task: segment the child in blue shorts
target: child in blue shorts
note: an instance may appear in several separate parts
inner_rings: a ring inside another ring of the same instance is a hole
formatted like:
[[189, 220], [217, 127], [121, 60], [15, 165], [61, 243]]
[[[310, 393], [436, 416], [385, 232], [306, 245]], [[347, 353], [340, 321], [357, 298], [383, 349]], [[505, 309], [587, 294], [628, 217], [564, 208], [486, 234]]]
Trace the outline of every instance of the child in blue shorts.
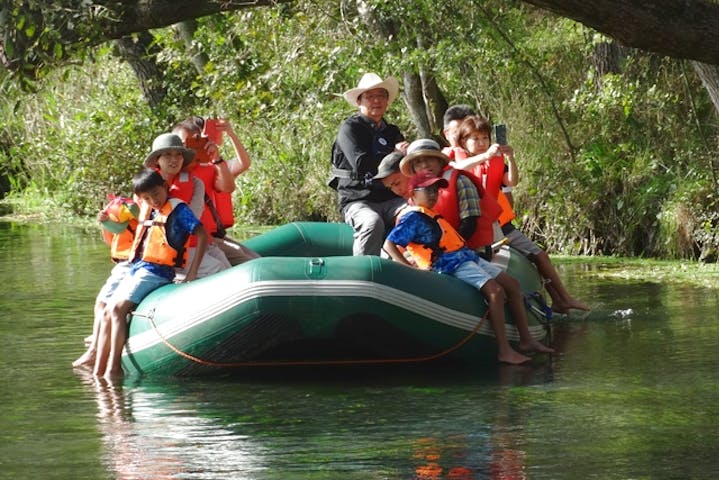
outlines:
[[[201, 223], [184, 202], [169, 197], [169, 186], [159, 173], [151, 169], [145, 169], [133, 177], [133, 191], [141, 201], [139, 221], [129, 259], [129, 269], [116, 285], [113, 293], [107, 301], [107, 307], [99, 329], [94, 370], [94, 375], [111, 379], [122, 375], [121, 356], [127, 337], [126, 317], [150, 292], [174, 280], [175, 268], [182, 267], [186, 261], [187, 244], [190, 234], [195, 234], [198, 239], [195, 255], [189, 267], [184, 281], [189, 282], [196, 278], [199, 265], [209, 242], [209, 238]], [[183, 154], [179, 151], [165, 151], [165, 155]]]
[[507, 340], [505, 328], [504, 303], [508, 302], [520, 336], [520, 350], [550, 353], [555, 351], [532, 337], [529, 331], [522, 293], [518, 281], [505, 272], [498, 266], [483, 259], [475, 252], [466, 246], [464, 240], [450, 224], [431, 210], [437, 201], [439, 189], [449, 186], [446, 180], [426, 171], [421, 171], [410, 179], [409, 186], [412, 207], [406, 209], [384, 243], [384, 249], [395, 261], [411, 265], [397, 246], [405, 247], [419, 268], [430, 269], [439, 273], [452, 275], [480, 290], [488, 303], [489, 317], [494, 330], [498, 348], [498, 360], [505, 363], [516, 364], [527, 362], [530, 358], [514, 350]]

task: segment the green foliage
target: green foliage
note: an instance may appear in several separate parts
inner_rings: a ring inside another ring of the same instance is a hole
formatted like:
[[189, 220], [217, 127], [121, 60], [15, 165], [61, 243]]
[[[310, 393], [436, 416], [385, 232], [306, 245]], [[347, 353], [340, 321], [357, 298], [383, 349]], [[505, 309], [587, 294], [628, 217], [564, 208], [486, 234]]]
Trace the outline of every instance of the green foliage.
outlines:
[[[717, 245], [716, 170], [711, 152], [716, 149], [716, 113], [698, 78], [682, 62], [624, 49], [618, 72], [599, 76], [591, 62], [597, 45], [608, 40], [574, 22], [550, 15], [517, 1], [455, 2], [369, 0], [361, 3], [305, 0], [266, 8], [254, 8], [199, 19], [193, 47], [209, 58], [201, 75], [197, 73], [187, 48], [170, 27], [153, 31], [168, 94], [164, 105], [152, 112], [146, 104], [132, 71], [114, 57], [110, 48], [93, 49], [79, 67], [53, 71], [37, 95], [25, 95], [8, 82], [0, 83], [4, 99], [0, 104], [7, 122], [0, 129], [0, 164], [7, 189], [25, 190], [81, 215], [92, 216], [108, 192], [127, 192], [129, 177], [140, 164], [154, 136], [189, 114], [227, 117], [250, 153], [253, 166], [238, 179], [234, 197], [239, 224], [276, 224], [299, 219], [339, 220], [334, 192], [326, 186], [330, 149], [339, 123], [355, 110], [340, 97], [365, 71], [396, 75], [419, 70], [432, 73], [449, 104], [469, 103], [493, 121], [509, 124], [509, 139], [517, 155], [522, 181], [515, 191], [519, 227], [552, 251], [577, 254], [655, 255], [710, 258]], [[386, 116], [412, 139], [417, 132], [401, 100], [396, 101]], [[233, 156], [228, 141], [222, 153]], [[46, 200], [34, 204], [47, 208]]]
[[99, 22], [111, 16], [109, 10], [104, 6], [80, 0], [56, 0], [52, 2], [33, 0], [5, 0], [0, 8], [0, 30], [2, 34], [1, 43], [5, 62], [21, 87], [26, 90], [33, 91], [38, 87], [37, 81], [45, 78], [53, 67], [68, 62], [69, 58], [82, 59], [87, 53], [87, 46], [96, 42], [100, 35]]
[[129, 182], [132, 175], [140, 166], [155, 133], [161, 130], [138, 92], [135, 77], [129, 69], [105, 52], [102, 63], [88, 63], [83, 70], [55, 72], [45, 88], [37, 94], [11, 98], [7, 97], [2, 106], [5, 118], [12, 118], [3, 128], [3, 137], [11, 139], [9, 156], [15, 164], [4, 164], [10, 182], [18, 189], [25, 188], [33, 194], [43, 196], [65, 211], [80, 215], [95, 215], [109, 193], [129, 194]]

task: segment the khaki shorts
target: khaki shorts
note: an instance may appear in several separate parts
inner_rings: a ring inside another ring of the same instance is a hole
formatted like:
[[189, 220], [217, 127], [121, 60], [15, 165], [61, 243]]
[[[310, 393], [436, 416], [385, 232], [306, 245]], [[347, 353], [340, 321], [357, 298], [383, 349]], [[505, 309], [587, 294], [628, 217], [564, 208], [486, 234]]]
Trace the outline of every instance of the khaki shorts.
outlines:
[[514, 229], [506, 235], [510, 246], [517, 250], [525, 256], [540, 254], [543, 250], [534, 242], [524, 235], [521, 231]]

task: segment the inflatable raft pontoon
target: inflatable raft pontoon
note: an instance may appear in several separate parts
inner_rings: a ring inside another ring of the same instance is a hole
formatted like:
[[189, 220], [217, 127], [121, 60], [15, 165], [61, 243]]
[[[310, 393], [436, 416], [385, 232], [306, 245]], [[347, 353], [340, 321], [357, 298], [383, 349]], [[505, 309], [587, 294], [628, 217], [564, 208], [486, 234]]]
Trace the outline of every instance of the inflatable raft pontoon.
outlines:
[[[352, 229], [345, 224], [304, 222], [284, 225], [243, 243], [263, 256], [212, 276], [188, 283], [166, 285], [147, 296], [133, 313], [129, 327], [129, 335], [122, 361], [125, 373], [187, 376], [265, 367], [287, 367], [301, 365], [337, 365], [433, 362], [437, 361], [470, 364], [496, 361], [497, 349], [489, 320], [481, 321], [486, 312], [486, 305], [479, 291], [453, 277], [411, 268], [377, 256], [352, 256]], [[546, 323], [547, 312], [538, 296], [543, 286], [534, 266], [515, 250], [503, 246], [494, 259], [519, 280], [526, 295], [530, 331], [535, 339], [545, 340], [548, 334]], [[507, 335], [510, 341], [518, 341], [519, 335], [507, 308]]]

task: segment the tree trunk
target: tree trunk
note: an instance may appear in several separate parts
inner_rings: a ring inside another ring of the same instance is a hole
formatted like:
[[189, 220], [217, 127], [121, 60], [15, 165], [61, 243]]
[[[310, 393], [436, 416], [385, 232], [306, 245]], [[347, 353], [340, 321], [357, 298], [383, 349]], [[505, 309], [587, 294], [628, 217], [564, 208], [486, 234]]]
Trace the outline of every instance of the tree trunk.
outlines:
[[[719, 66], [706, 64], [694, 61], [691, 61], [692, 65], [702, 82], [717, 112], [719, 112]], [[719, 186], [717, 167], [713, 155], [710, 158], [710, 166], [713, 183], [715, 187]], [[703, 138], [702, 126], [697, 119], [697, 125]], [[705, 138], [705, 144], [709, 149], [708, 144]]]
[[711, 65], [694, 61], [692, 61], [691, 64], [701, 80], [710, 97], [710, 98], [715, 108], [719, 113], [719, 67], [715, 65]]
[[174, 24], [173, 28], [184, 43], [191, 57], [191, 60], [195, 68], [199, 75], [203, 75], [205, 67], [209, 61], [209, 58], [206, 53], [200, 50], [194, 42], [194, 35], [199, 23], [194, 19], [192, 19]]
[[427, 114], [431, 130], [440, 138], [443, 127], [443, 116], [448, 107], [448, 103], [436, 82], [436, 78], [431, 74], [423, 70], [419, 73], [422, 81], [424, 96], [427, 106]]
[[403, 75], [404, 85], [403, 97], [412, 117], [413, 122], [416, 127], [420, 137], [431, 137], [431, 128], [427, 114], [426, 106], [423, 93], [422, 81], [419, 74], [414, 72], [406, 72]]
[[[420, 71], [407, 71], [402, 74], [403, 82], [403, 98], [410, 113], [419, 136], [425, 138], [440, 138], [432, 132], [439, 132], [443, 116], [447, 103], [439, 88], [433, 75], [429, 72], [420, 69]], [[361, 19], [379, 41], [384, 43], [396, 38], [398, 27], [392, 18], [378, 17], [364, 0], [358, 0], [357, 9]], [[418, 36], [417, 43], [419, 48], [425, 48], [422, 37]]]
[[151, 53], [153, 38], [149, 32], [143, 32], [133, 37], [126, 37], [116, 40], [116, 44], [119, 54], [131, 67], [135, 73], [139, 81], [141, 89], [150, 107], [155, 110], [161, 105], [166, 96], [167, 92], [162, 71], [155, 62], [153, 53]]
[[615, 74], [621, 73], [621, 62], [623, 58], [623, 53], [622, 48], [617, 42], [611, 41], [602, 41], [595, 44], [592, 59], [592, 65], [595, 71], [595, 87], [600, 88], [602, 84], [602, 77], [610, 73]]

